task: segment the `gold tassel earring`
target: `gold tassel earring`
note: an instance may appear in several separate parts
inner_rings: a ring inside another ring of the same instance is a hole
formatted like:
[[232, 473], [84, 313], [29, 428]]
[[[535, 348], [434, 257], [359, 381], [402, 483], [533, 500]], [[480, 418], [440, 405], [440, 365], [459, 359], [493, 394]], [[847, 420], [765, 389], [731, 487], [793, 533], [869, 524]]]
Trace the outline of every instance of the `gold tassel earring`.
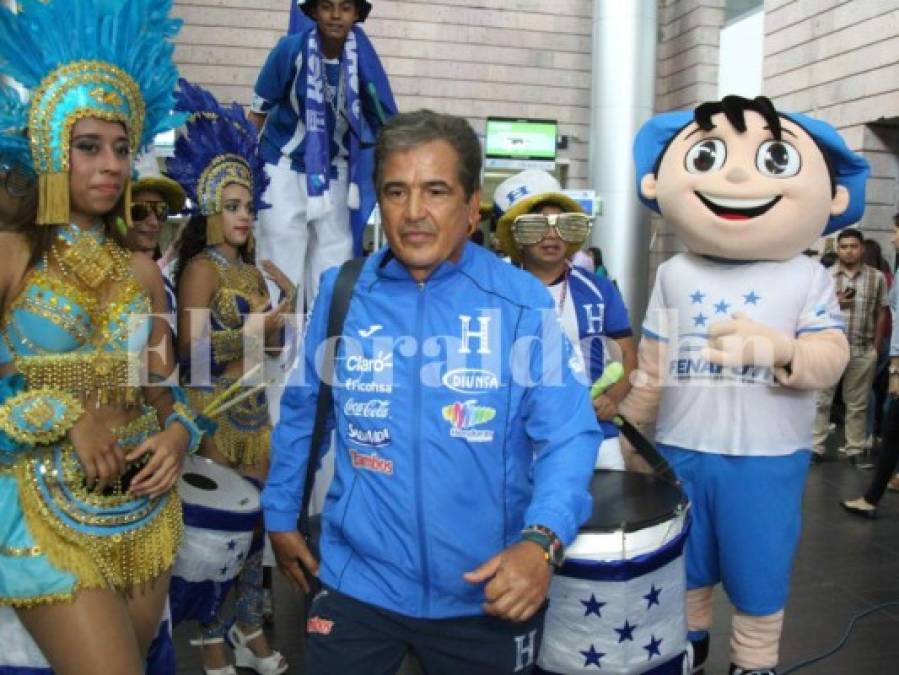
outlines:
[[70, 216], [70, 206], [69, 175], [68, 171], [61, 171], [41, 174], [38, 177], [38, 212], [36, 220], [36, 225], [57, 225], [68, 224]]
[[207, 215], [206, 240], [207, 246], [214, 246], [224, 242], [222, 216], [223, 215], [219, 213]]
[[126, 181], [123, 196], [124, 219], [126, 224], [129, 229], [134, 226], [131, 213], [131, 209], [133, 201], [132, 196], [132, 182], [130, 178]]

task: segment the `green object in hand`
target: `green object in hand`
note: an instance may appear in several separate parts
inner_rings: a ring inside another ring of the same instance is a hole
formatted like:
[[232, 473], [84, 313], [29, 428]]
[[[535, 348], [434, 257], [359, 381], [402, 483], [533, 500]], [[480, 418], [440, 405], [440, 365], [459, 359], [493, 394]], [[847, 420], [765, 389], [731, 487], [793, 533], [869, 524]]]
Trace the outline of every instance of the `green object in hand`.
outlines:
[[592, 400], [603, 394], [608, 389], [618, 383], [624, 375], [624, 366], [619, 362], [611, 362], [604, 370], [602, 374], [592, 385], [590, 391], [590, 396]]

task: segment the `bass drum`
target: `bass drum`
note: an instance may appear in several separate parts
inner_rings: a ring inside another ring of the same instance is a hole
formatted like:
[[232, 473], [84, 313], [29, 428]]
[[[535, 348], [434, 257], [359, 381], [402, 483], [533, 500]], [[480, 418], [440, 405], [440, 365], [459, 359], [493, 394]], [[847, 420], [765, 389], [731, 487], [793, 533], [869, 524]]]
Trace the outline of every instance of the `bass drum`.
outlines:
[[184, 538], [173, 569], [169, 595], [173, 624], [192, 619], [209, 624], [215, 617], [234, 579], [241, 569], [249, 551], [255, 529], [260, 523], [260, 494], [256, 486], [235, 471], [205, 458], [194, 455], [186, 460], [179, 485], [179, 492], [183, 502]]
[[538, 673], [566, 673], [601, 672], [619, 675], [682, 675], [687, 667], [685, 602], [686, 578], [683, 551], [689, 527], [687, 499], [680, 487], [653, 475], [619, 471], [596, 470], [592, 479], [593, 513], [567, 551], [563, 566], [555, 573], [551, 586], [543, 639], [538, 659]]

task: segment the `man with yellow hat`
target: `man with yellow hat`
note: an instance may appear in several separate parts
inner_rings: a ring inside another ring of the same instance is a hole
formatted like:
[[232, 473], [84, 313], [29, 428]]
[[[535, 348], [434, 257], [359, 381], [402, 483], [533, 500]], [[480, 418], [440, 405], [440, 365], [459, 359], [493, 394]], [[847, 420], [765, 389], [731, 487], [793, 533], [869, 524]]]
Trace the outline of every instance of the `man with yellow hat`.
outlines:
[[177, 182], [163, 175], [159, 169], [155, 153], [149, 151], [137, 159], [132, 187], [131, 217], [133, 224], [125, 236], [125, 245], [133, 251], [146, 253], [155, 259], [160, 257], [158, 248], [160, 235], [170, 215], [178, 213], [183, 210], [185, 202], [185, 192]]
[[504, 251], [512, 261], [539, 278], [553, 297], [558, 318], [566, 335], [574, 346], [576, 357], [583, 361], [583, 370], [592, 382], [601, 375], [606, 364], [614, 359], [623, 363], [625, 374], [621, 381], [592, 401], [605, 438], [597, 459], [597, 468], [624, 469], [617, 428], [610, 421], [617, 413], [617, 404], [630, 390], [629, 375], [636, 366], [636, 349], [626, 307], [618, 290], [609, 279], [596, 276], [592, 271], [572, 265], [568, 260], [585, 242], [590, 232], [591, 220], [577, 202], [563, 193], [560, 184], [553, 176], [543, 171], [530, 169], [510, 177], [498, 186], [494, 195], [495, 208], [500, 215], [497, 226], [497, 237]]

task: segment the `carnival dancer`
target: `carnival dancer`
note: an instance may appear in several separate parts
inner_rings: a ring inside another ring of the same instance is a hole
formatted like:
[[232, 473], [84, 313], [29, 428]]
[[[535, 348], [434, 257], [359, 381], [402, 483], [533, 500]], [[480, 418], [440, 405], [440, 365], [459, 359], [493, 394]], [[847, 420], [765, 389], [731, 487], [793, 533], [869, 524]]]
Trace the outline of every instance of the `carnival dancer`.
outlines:
[[299, 0], [300, 9], [316, 23], [305, 31], [283, 37], [271, 51], [258, 77], [250, 117], [261, 131], [261, 150], [271, 182], [263, 198], [273, 207], [259, 215], [260, 254], [283, 268], [294, 284], [303, 286], [307, 306], [311, 306], [321, 273], [355, 255], [362, 255], [362, 234], [376, 199], [372, 178], [374, 140], [385, 120], [397, 112], [387, 77], [373, 46], [358, 23], [364, 22], [373, 6], [365, 0]]
[[[169, 18], [170, 0], [123, 0], [115, 4], [96, 0], [20, 0], [18, 13], [0, 7], [0, 71], [30, 91], [28, 106], [0, 106], [0, 157], [11, 148], [37, 176], [36, 198], [22, 201], [30, 211], [20, 231], [0, 233], [0, 245], [8, 255], [0, 273], [0, 299], [3, 309], [0, 339], [0, 604], [12, 606], [56, 673], [110, 672], [136, 675], [144, 672], [144, 657], [158, 627], [165, 602], [169, 572], [182, 534], [180, 502], [174, 488], [185, 452], [199, 444], [200, 433], [190, 413], [164, 381], [175, 367], [167, 324], [151, 315], [165, 313], [165, 296], [159, 271], [150, 259], [129, 253], [120, 243], [129, 219], [131, 153], [179, 122], [171, 113], [176, 72], [170, 58], [180, 21]], [[28, 145], [23, 155], [21, 143], [26, 129]]]
[[816, 391], [836, 384], [848, 360], [849, 350], [831, 274], [801, 253], [823, 234], [832, 233], [861, 219], [868, 163], [851, 151], [831, 125], [799, 114], [778, 112], [767, 98], [726, 97], [685, 112], [663, 113], [646, 122], [637, 135], [634, 150], [640, 200], [670, 222], [689, 249], [659, 266], [639, 348], [639, 376], [620, 409], [637, 424], [655, 421], [658, 446], [682, 482], [692, 504], [692, 527], [687, 544], [687, 616], [697, 673], [708, 653], [714, 585], [721, 583], [735, 609], [731, 633], [731, 674], [771, 675], [776, 667], [792, 563], [800, 533], [803, 490], [810, 459]]
[[[175, 282], [178, 298], [178, 347], [184, 380], [195, 410], [200, 411], [231, 389], [262, 359], [264, 349], [279, 351], [282, 346], [285, 315], [294, 308], [295, 288], [285, 274], [268, 260], [261, 264], [281, 291], [280, 303], [272, 309], [264, 277], [254, 264], [252, 225], [257, 210], [266, 206], [261, 198], [267, 183], [257, 145], [255, 130], [238, 104], [223, 108], [207, 90], [180, 80], [176, 108], [189, 114], [186, 130], [176, 141], [174, 157], [167, 162], [168, 174], [185, 188], [195, 211], [179, 237]], [[285, 672], [288, 664], [278, 652], [272, 650], [262, 630], [262, 526], [237, 580], [236, 622], [230, 627], [224, 615], [206, 617], [198, 644], [203, 648], [205, 670], [208, 674], [227, 675], [237, 672], [228, 662], [224, 641], [226, 633], [234, 646], [236, 664], [269, 675]], [[271, 426], [265, 392], [260, 386], [215, 419], [217, 430], [203, 442], [200, 453], [261, 484], [267, 475]]]
[[625, 464], [618, 438], [618, 430], [611, 421], [617, 413], [617, 406], [630, 390], [630, 375], [636, 366], [636, 350], [627, 310], [619, 291], [609, 279], [595, 275], [592, 266], [588, 269], [569, 263], [568, 258], [579, 249], [590, 233], [591, 221], [577, 202], [562, 192], [560, 183], [546, 171], [530, 169], [511, 176], [497, 187], [494, 194], [495, 211], [500, 214], [497, 226], [497, 236], [505, 254], [544, 283], [552, 296], [563, 331], [570, 340], [590, 382], [600, 378], [608, 361], [622, 362], [624, 377], [592, 401], [605, 438], [596, 458], [596, 468], [625, 469]]

